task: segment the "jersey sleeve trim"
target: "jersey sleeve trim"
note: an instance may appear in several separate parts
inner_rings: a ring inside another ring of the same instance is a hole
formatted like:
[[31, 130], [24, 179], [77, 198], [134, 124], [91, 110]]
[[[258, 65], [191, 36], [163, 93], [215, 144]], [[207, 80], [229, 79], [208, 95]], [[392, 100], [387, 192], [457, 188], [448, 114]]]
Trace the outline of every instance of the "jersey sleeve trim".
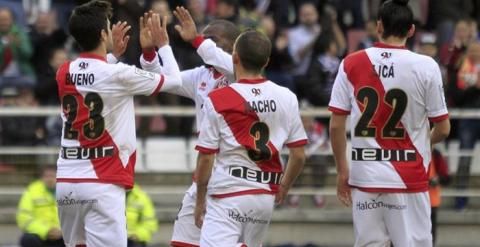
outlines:
[[273, 195], [276, 192], [268, 190], [264, 189], [250, 189], [252, 190], [247, 190], [229, 193], [221, 194], [216, 194], [210, 195], [214, 198], [220, 199], [224, 198], [240, 196], [247, 195], [269, 194]]
[[350, 111], [341, 109], [336, 107], [330, 106], [329, 105], [328, 109], [330, 112], [341, 115], [350, 115]]
[[204, 36], [200, 35], [196, 37], [192, 42], [192, 46], [196, 49], [198, 49], [205, 39]]
[[178, 247], [199, 247], [199, 245], [196, 245], [184, 242], [176, 241], [172, 241], [170, 242], [171, 246]]
[[194, 148], [198, 151], [203, 154], [215, 154], [219, 152], [219, 149], [216, 149], [208, 148], [197, 145], [197, 146]]
[[148, 62], [152, 62], [155, 59], [156, 53], [154, 49], [144, 49], [143, 51], [143, 55], [144, 59]]
[[164, 83], [164, 79], [165, 79], [163, 75], [160, 75], [160, 80], [157, 86], [153, 92], [150, 96], [156, 96], [160, 91]]
[[307, 139], [303, 139], [301, 140], [296, 141], [289, 143], [288, 143], [285, 145], [289, 148], [300, 147], [304, 146], [308, 144], [308, 140]]
[[435, 117], [430, 117], [428, 118], [430, 122], [436, 123], [449, 118], [449, 114], [447, 114], [449, 113], [445, 114]]

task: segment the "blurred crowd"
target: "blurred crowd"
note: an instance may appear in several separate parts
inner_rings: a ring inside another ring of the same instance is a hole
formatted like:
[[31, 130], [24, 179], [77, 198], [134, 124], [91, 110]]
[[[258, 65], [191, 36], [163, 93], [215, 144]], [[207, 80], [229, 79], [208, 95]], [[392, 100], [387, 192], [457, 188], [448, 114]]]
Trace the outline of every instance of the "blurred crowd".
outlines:
[[[326, 106], [329, 100], [330, 91], [341, 59], [355, 50], [371, 47], [376, 40], [376, 12], [383, 0], [137, 0], [111, 0], [114, 8], [113, 22], [126, 21], [132, 26], [129, 47], [121, 60], [126, 63], [138, 65], [141, 52], [138, 37], [138, 18], [147, 10], [151, 9], [159, 14], [168, 16], [171, 45], [182, 70], [200, 66], [202, 62], [192, 45], [183, 41], [174, 28], [177, 21], [171, 11], [177, 6], [185, 6], [190, 11], [200, 31], [213, 19], [224, 19], [234, 22], [244, 30], [250, 28], [261, 30], [272, 40], [273, 48], [270, 63], [265, 71], [266, 77], [290, 89], [296, 93], [303, 106]], [[0, 0], [0, 106], [55, 106], [59, 104], [55, 75], [57, 69], [63, 62], [76, 56], [80, 52], [66, 27], [71, 10], [77, 5], [89, 0]], [[414, 11], [417, 34], [408, 42], [409, 49], [434, 57], [439, 62], [444, 73], [444, 80], [448, 105], [457, 108], [480, 108], [480, 80], [478, 74], [480, 67], [480, 47], [477, 24], [480, 17], [480, 0], [411, 0], [410, 5]], [[0, 118], [1, 145], [58, 145], [61, 123], [57, 117], [37, 118]], [[193, 119], [184, 118], [180, 119], [157, 117], [138, 118], [139, 136], [147, 136], [157, 134], [191, 136]], [[141, 105], [191, 105], [191, 101], [172, 95], [160, 95], [156, 98], [138, 98], [137, 103]], [[462, 126], [456, 136], [464, 139], [464, 147], [470, 147], [480, 134], [474, 119], [457, 123]]]

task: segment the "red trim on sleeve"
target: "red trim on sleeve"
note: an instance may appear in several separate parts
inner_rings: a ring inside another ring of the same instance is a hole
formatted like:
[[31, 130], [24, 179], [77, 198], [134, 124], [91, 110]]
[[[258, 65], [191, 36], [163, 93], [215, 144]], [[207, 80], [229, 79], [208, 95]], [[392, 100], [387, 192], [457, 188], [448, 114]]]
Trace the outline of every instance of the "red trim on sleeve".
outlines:
[[164, 83], [164, 76], [162, 75], [160, 75], [160, 80], [157, 86], [153, 92], [150, 96], [156, 96], [160, 91]]
[[191, 43], [194, 48], [198, 49], [201, 44], [202, 44], [205, 39], [204, 36], [200, 35], [196, 37]]
[[331, 111], [333, 113], [341, 115], [350, 115], [350, 111], [348, 111], [338, 108], [330, 106], [329, 105], [328, 110]]
[[199, 147], [198, 145], [194, 148], [201, 153], [206, 154], [214, 154], [219, 152], [219, 149], [213, 149], [200, 146]]
[[250, 195], [265, 194], [269, 194], [273, 195], [276, 193], [274, 192], [269, 190], [261, 189], [250, 189], [252, 190], [247, 190], [229, 193], [222, 194], [218, 194], [210, 195], [214, 198], [220, 199], [223, 198], [233, 197], [245, 195]]
[[294, 142], [288, 143], [285, 145], [290, 148], [296, 147], [299, 147], [304, 146], [308, 144], [308, 140], [306, 139], [302, 139], [304, 140], [299, 140]]
[[156, 55], [156, 53], [154, 49], [144, 49], [142, 50], [144, 59], [149, 62], [153, 61]]
[[171, 241], [170, 243], [172, 247], [199, 247], [199, 245], [192, 244], [178, 241]]
[[436, 123], [449, 118], [449, 114], [447, 113], [448, 114], [441, 115], [436, 117], [428, 118], [430, 122]]

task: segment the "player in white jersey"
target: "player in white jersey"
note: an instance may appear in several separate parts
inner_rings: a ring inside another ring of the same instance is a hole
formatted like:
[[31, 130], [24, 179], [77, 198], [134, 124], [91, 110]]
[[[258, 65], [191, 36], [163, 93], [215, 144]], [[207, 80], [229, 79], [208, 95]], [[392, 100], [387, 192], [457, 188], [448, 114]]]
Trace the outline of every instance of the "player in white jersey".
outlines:
[[[93, 1], [73, 9], [69, 22], [69, 30], [84, 52], [76, 59], [61, 66], [57, 73], [58, 90], [62, 106], [63, 132], [58, 163], [56, 197], [63, 236], [66, 246], [127, 246], [127, 238], [125, 212], [125, 190], [132, 187], [136, 153], [136, 146], [133, 95], [154, 95], [158, 92], [178, 87], [181, 82], [180, 72], [168, 42], [164, 18], [162, 35], [163, 43], [159, 51], [164, 63], [163, 75], [148, 72], [122, 63], [108, 64], [105, 59], [107, 49], [112, 43], [109, 19], [111, 15], [110, 3], [103, 1]], [[126, 42], [128, 38], [124, 37], [122, 42]], [[149, 35], [145, 32], [141, 35]]]
[[[448, 113], [445, 101], [441, 76], [438, 64], [432, 58], [411, 52], [405, 48], [406, 40], [414, 34], [413, 15], [407, 0], [388, 0], [379, 8], [377, 30], [381, 41], [370, 48], [349, 55], [342, 61], [332, 92], [329, 108], [333, 113], [330, 124], [331, 141], [337, 167], [337, 195], [342, 202], [352, 206], [354, 226], [356, 238], [354, 246], [386, 246], [419, 247], [432, 246], [430, 215], [430, 206], [428, 194], [428, 167], [431, 160], [431, 145], [440, 142], [449, 135], [450, 127]], [[349, 172], [346, 151], [346, 127], [347, 115], [350, 115], [350, 128], [352, 149]], [[431, 131], [429, 121], [435, 123]]]
[[[175, 94], [192, 99], [195, 103], [196, 113], [196, 130], [199, 131], [199, 126], [205, 116], [204, 112], [202, 108], [206, 99], [211, 91], [226, 86], [234, 80], [233, 71], [233, 65], [230, 54], [233, 49], [233, 44], [240, 33], [238, 29], [233, 23], [223, 20], [217, 20], [212, 22], [202, 31], [202, 35], [198, 35], [194, 22], [187, 10], [182, 7], [178, 7], [174, 13], [179, 20], [180, 24], [178, 29], [182, 38], [197, 48], [197, 52], [203, 60], [205, 65], [193, 69], [181, 71], [182, 83], [181, 87], [166, 91]], [[170, 245], [176, 247], [193, 246], [199, 246], [200, 236], [200, 229], [195, 224], [193, 216], [196, 198], [196, 185], [194, 181], [185, 194], [179, 211], [175, 221]], [[159, 60], [154, 51], [146, 52], [141, 58], [140, 63], [145, 70], [160, 73], [162, 70]], [[157, 36], [154, 29], [152, 35], [153, 37]]]
[[[232, 57], [237, 81], [229, 86], [212, 91], [204, 104], [205, 117], [201, 125], [197, 149], [199, 153], [197, 164], [197, 198], [195, 210], [195, 221], [197, 226], [202, 227], [200, 243], [201, 247], [220, 246], [239, 246], [260, 247], [271, 219], [275, 198], [278, 203], [282, 202], [295, 179], [301, 171], [305, 160], [304, 147], [308, 140], [300, 118], [297, 99], [292, 92], [262, 77], [261, 72], [268, 62], [271, 48], [270, 40], [264, 35], [255, 31], [249, 31], [240, 35], [235, 43]], [[280, 157], [280, 151], [285, 144], [289, 148], [290, 154], [285, 173]], [[205, 209], [207, 214], [203, 220]]]

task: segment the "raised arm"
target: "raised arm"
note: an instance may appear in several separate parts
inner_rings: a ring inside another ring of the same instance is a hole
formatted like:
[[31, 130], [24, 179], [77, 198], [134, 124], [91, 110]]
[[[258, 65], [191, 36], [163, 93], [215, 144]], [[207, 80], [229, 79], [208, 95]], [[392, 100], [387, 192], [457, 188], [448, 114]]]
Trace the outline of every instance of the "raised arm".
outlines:
[[[154, 48], [162, 45], [162, 29], [157, 27], [161, 26], [158, 19], [151, 19], [152, 13], [145, 13], [143, 17], [140, 17], [140, 41], [143, 53], [140, 58], [140, 63], [142, 68], [147, 71], [160, 74], [164, 73], [164, 69], [160, 61], [161, 58], [165, 63], [165, 60], [159, 49], [156, 53]], [[193, 70], [181, 71], [181, 83], [180, 87], [170, 88], [165, 88], [163, 91], [189, 98], [193, 100], [195, 99], [197, 79], [196, 79], [197, 69], [191, 69]], [[149, 25], [148, 19], [151, 20]]]
[[228, 80], [235, 81], [234, 72], [232, 59], [231, 55], [223, 50], [219, 47], [217, 47], [215, 42], [210, 39], [207, 39], [201, 35], [198, 34], [195, 23], [189, 12], [185, 8], [181, 7], [177, 7], [177, 9], [173, 12], [179, 21], [180, 25], [176, 25], [175, 28], [177, 30], [184, 41], [189, 42], [197, 49], [197, 52], [202, 59], [204, 63], [215, 67], [218, 71], [227, 76]]

